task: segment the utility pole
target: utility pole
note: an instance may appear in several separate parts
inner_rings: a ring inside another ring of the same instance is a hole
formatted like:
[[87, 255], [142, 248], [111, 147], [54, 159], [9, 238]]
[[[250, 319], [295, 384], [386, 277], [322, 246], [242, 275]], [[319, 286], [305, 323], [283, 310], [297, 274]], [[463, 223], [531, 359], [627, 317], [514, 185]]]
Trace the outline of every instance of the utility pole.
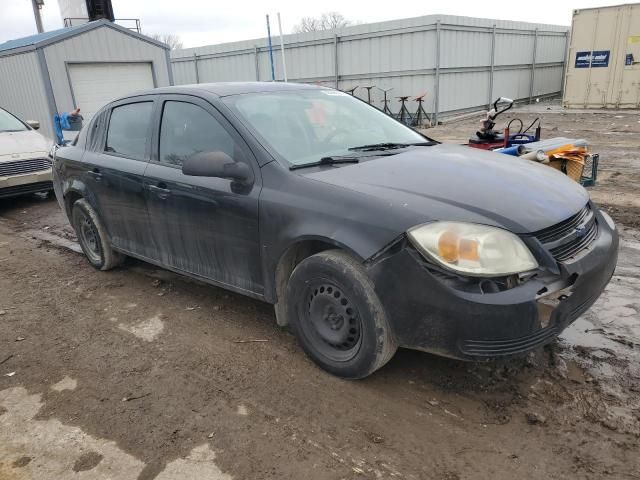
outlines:
[[35, 20], [38, 33], [42, 33], [44, 32], [40, 11], [42, 7], [44, 4], [44, 0], [31, 0], [34, 13]]
[[282, 57], [283, 72], [284, 82], [288, 82], [286, 65], [285, 54], [283, 38], [280, 13], [278, 11], [277, 15], [278, 23], [280, 38], [281, 53]]
[[271, 69], [271, 76], [272, 80], [270, 81], [275, 81], [275, 69], [273, 56], [273, 52], [271, 35], [270, 26], [269, 16], [267, 13], [266, 18], [268, 38], [268, 47]]

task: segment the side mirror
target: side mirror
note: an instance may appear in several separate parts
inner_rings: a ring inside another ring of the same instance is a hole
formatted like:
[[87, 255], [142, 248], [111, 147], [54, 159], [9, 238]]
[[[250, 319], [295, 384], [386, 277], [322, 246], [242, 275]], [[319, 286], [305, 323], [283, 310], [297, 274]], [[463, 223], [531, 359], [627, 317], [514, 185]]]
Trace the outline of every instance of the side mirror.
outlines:
[[250, 184], [254, 181], [253, 171], [247, 164], [240, 162], [236, 162], [224, 152], [217, 151], [215, 152], [200, 152], [193, 155], [186, 159], [183, 164], [182, 169], [183, 174], [191, 176], [213, 177], [229, 179], [244, 185]]
[[26, 122], [28, 126], [35, 130], [38, 130], [40, 127], [40, 122], [35, 120], [27, 120]]

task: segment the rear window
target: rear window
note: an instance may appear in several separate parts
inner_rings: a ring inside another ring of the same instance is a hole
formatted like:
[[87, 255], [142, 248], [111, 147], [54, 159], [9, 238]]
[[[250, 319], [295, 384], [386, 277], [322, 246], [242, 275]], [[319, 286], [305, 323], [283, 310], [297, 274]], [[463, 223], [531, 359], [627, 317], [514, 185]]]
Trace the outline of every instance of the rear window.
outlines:
[[141, 102], [123, 105], [113, 108], [110, 118], [105, 147], [105, 151], [109, 153], [115, 153], [135, 159], [144, 159], [151, 120], [153, 102]]

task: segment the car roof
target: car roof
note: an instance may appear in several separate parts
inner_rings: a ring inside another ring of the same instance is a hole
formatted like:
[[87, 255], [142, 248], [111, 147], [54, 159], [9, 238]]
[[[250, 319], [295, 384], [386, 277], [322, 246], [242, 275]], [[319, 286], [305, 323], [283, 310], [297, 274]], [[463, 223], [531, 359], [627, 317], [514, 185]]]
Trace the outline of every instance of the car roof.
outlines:
[[234, 95], [253, 93], [260, 93], [282, 91], [292, 91], [321, 89], [325, 90], [329, 88], [323, 86], [297, 83], [269, 82], [219, 82], [217, 83], [208, 83], [163, 87], [135, 92], [127, 97], [136, 95], [155, 94], [178, 93], [197, 95], [202, 94], [212, 94], [219, 97]]

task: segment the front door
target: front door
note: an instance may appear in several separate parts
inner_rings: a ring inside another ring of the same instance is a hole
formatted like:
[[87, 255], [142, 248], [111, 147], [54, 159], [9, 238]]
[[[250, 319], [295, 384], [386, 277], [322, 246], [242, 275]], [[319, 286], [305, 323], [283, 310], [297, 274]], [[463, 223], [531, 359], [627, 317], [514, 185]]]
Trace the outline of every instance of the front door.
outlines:
[[86, 181], [94, 195], [97, 210], [105, 226], [114, 247], [127, 252], [149, 257], [155, 249], [146, 208], [143, 184], [143, 175], [148, 164], [153, 110], [154, 102], [147, 97], [139, 97], [134, 100], [130, 99], [115, 104], [111, 110], [103, 113], [96, 121], [105, 123], [106, 133], [93, 151], [88, 151], [85, 157], [86, 165]]
[[[211, 104], [195, 97], [175, 95], [163, 97], [154, 143], [155, 150], [145, 174], [146, 199], [154, 237], [158, 247], [158, 261], [170, 267], [215, 281], [248, 293], [262, 294], [263, 290], [258, 223], [258, 198], [260, 187], [259, 169], [253, 155], [237, 132]], [[235, 161], [247, 163], [254, 171], [256, 180], [252, 186], [241, 188], [230, 180], [221, 178], [199, 177], [183, 175], [181, 168], [184, 160], [196, 152], [225, 152]]]

